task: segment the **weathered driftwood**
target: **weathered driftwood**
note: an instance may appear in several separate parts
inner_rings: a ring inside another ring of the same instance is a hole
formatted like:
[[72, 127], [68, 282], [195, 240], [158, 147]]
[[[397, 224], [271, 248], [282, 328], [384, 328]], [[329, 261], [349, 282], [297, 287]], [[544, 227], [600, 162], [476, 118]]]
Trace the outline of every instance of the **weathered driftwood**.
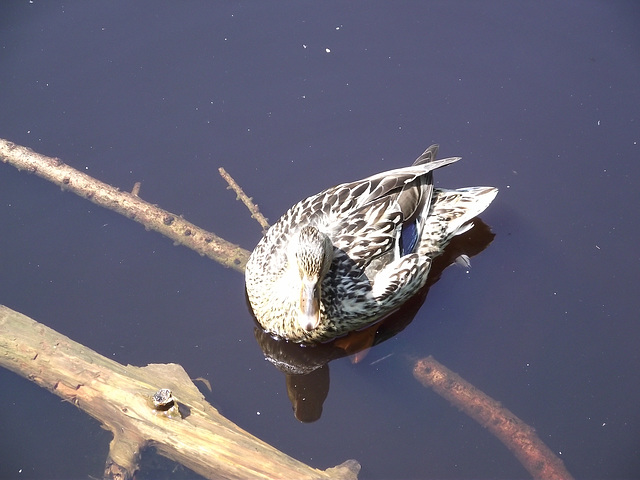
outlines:
[[[295, 460], [246, 432], [219, 414], [215, 408], [208, 404], [181, 366], [174, 364], [153, 364], [145, 367], [125, 366], [102, 356], [47, 327], [4, 306], [0, 306], [0, 365], [29, 379], [75, 405], [101, 422], [114, 436], [110, 448], [107, 470], [112, 474], [116, 472], [130, 476], [136, 471], [138, 455], [143, 447], [152, 446], [161, 454], [208, 478], [243, 479], [356, 479], [359, 465], [353, 460], [325, 471], [315, 469]], [[182, 414], [169, 417], [154, 409], [152, 395], [162, 388], [171, 389]]]
[[0, 139], [0, 160], [17, 168], [37, 175], [58, 185], [63, 189], [70, 191], [96, 204], [115, 211], [142, 224], [148, 229], [155, 230], [173, 240], [175, 244], [181, 244], [224, 265], [242, 272], [249, 256], [249, 252], [185, 220], [180, 216], [169, 212], [147, 202], [138, 197], [139, 184], [137, 184], [132, 193], [124, 192], [75, 169], [67, 165], [59, 159], [45, 156], [4, 139]]
[[487, 429], [509, 448], [533, 478], [551, 480], [571, 480], [572, 477], [563, 464], [539, 438], [533, 428], [526, 424], [502, 405], [479, 390], [459, 376], [436, 361], [432, 356], [416, 361], [414, 368], [414, 375], [425, 387], [429, 387], [456, 406]]

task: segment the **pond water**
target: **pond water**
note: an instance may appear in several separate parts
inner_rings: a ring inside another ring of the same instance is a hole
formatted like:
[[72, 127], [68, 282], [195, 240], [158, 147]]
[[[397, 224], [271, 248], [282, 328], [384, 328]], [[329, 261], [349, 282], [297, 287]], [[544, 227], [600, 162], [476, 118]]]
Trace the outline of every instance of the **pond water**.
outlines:
[[[424, 478], [527, 478], [527, 472], [491, 434], [411, 376], [414, 360], [430, 355], [493, 397], [530, 425], [577, 479], [640, 477], [640, 357], [638, 219], [640, 160], [640, 8], [633, 2], [334, 2], [5, 2], [0, 8], [0, 137], [54, 157], [126, 191], [140, 180], [142, 197], [251, 251], [262, 232], [216, 172], [224, 165], [273, 222], [296, 201], [333, 185], [411, 163], [430, 143], [440, 143], [441, 156], [463, 156], [463, 161], [435, 173], [438, 186], [495, 185], [501, 192], [482, 218], [496, 236], [486, 249], [472, 258], [471, 270], [454, 265], [444, 271], [411, 322], [356, 363], [346, 356], [330, 362], [330, 384], [318, 419], [304, 424], [294, 417], [284, 374], [264, 358], [245, 299], [243, 277], [127, 220], [10, 166], [0, 164], [0, 302], [123, 364], [180, 363], [191, 376], [209, 379], [213, 392], [203, 390], [208, 400], [233, 422], [297, 459], [323, 469], [355, 457], [363, 466], [359, 479]], [[100, 478], [111, 435], [81, 411], [4, 369], [0, 373], [0, 478]], [[148, 452], [141, 478], [196, 478]]]

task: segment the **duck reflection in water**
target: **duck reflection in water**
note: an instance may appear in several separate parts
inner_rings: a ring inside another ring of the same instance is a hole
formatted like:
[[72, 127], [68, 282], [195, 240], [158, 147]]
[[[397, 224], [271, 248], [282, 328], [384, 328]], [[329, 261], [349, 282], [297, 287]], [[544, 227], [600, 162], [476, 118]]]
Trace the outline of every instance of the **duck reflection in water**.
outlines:
[[440, 277], [444, 269], [454, 263], [466, 265], [469, 259], [483, 251], [492, 241], [495, 236], [486, 224], [476, 217], [472, 222], [474, 227], [460, 235], [454, 237], [444, 250], [442, 254], [434, 259], [424, 287], [394, 312], [376, 323], [362, 330], [355, 331], [326, 343], [302, 344], [278, 338], [264, 331], [256, 321], [255, 336], [267, 359], [285, 374], [287, 393], [293, 407], [295, 417], [302, 422], [314, 422], [320, 418], [324, 401], [328, 395], [330, 383], [329, 362], [349, 355], [354, 363], [360, 362], [372, 347], [393, 337], [409, 325], [425, 300], [429, 289]]

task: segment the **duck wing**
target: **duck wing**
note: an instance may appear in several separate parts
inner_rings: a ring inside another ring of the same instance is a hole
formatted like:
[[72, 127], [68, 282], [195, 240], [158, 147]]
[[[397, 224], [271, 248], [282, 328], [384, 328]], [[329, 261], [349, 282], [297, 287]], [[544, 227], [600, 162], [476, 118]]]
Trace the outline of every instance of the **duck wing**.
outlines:
[[[392, 170], [380, 173], [356, 182], [342, 184], [327, 190], [321, 194], [322, 198], [322, 210], [333, 216], [349, 216], [353, 211], [372, 203], [386, 196], [398, 193], [420, 177], [430, 177], [429, 173], [434, 170], [458, 161], [460, 157], [453, 157]], [[411, 210], [410, 206], [419, 202], [411, 202], [407, 195], [407, 213]]]
[[[458, 161], [456, 157], [432, 161], [433, 150], [428, 150], [421, 155], [413, 166], [387, 171], [356, 182], [342, 184], [327, 190], [309, 200], [304, 209], [310, 217], [314, 218], [317, 227], [329, 235], [335, 247], [345, 252], [359, 267], [364, 268], [371, 260], [384, 254], [395, 248], [401, 235], [402, 227], [429, 209], [433, 189], [431, 171]], [[428, 157], [429, 161], [423, 161]]]

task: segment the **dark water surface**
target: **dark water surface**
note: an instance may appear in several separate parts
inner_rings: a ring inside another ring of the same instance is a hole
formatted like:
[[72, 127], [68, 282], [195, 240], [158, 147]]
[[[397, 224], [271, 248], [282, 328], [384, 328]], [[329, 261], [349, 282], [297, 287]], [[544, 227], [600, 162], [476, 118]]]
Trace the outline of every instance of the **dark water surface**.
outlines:
[[[4, 2], [0, 8], [0, 136], [66, 162], [124, 190], [142, 180], [141, 197], [251, 250], [260, 238], [260, 230], [218, 176], [217, 168], [224, 165], [273, 221], [299, 199], [335, 184], [409, 164], [431, 143], [440, 143], [442, 156], [461, 155], [464, 161], [435, 173], [441, 186], [496, 185], [501, 193], [482, 217], [496, 235], [492, 244], [472, 261], [471, 271], [454, 265], [445, 271], [411, 324], [355, 365], [345, 358], [332, 361], [330, 390], [320, 420], [305, 425], [294, 418], [282, 373], [266, 360], [255, 339], [241, 274], [223, 268], [114, 213], [103, 210], [36, 177], [0, 163], [0, 301], [123, 364], [180, 363], [192, 377], [207, 377], [214, 390], [206, 398], [232, 421], [299, 460], [324, 469], [354, 457], [362, 464], [361, 479], [420, 478], [527, 478], [527, 472], [491, 434], [412, 378], [413, 360], [430, 354], [528, 422], [577, 479], [640, 478], [640, 258], [637, 250], [640, 158], [640, 9], [635, 2], [215, 2]], [[10, 372], [0, 371], [0, 478], [99, 478], [111, 435], [81, 411]], [[158, 466], [150, 453], [145, 478], [191, 478], [188, 472]]]

